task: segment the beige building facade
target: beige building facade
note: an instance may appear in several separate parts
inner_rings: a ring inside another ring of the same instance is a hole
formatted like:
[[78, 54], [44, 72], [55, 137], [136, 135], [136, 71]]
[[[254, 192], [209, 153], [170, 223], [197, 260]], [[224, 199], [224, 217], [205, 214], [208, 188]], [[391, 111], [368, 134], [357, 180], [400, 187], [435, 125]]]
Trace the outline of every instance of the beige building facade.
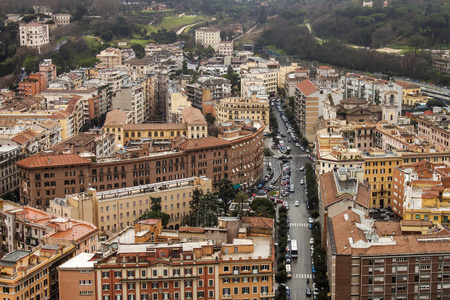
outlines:
[[190, 210], [189, 203], [192, 198], [192, 194], [195, 189], [201, 190], [205, 193], [212, 190], [212, 181], [203, 176], [137, 186], [100, 192], [91, 189], [86, 192], [66, 196], [64, 199], [57, 199], [50, 201], [50, 212], [58, 216], [83, 220], [90, 222], [97, 226], [103, 233], [113, 233], [121, 230], [129, 226], [133, 225], [134, 221], [147, 211], [151, 211], [151, 197], [161, 197], [161, 211], [170, 215], [169, 228], [178, 228], [182, 219]]
[[28, 47], [37, 48], [48, 43], [49, 43], [49, 28], [47, 24], [31, 23], [26, 24], [19, 25], [20, 46], [24, 46]]

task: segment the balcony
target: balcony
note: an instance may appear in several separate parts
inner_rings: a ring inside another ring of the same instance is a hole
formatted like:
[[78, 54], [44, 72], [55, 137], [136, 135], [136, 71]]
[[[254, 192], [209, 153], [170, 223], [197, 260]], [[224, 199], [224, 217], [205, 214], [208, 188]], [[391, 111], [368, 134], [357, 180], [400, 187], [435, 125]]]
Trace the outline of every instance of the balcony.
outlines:
[[265, 293], [261, 293], [260, 295], [260, 298], [272, 298], [276, 295], [275, 294], [274, 292], [269, 293], [269, 292]]
[[231, 295], [229, 294], [225, 295], [222, 295], [222, 299], [231, 299]]

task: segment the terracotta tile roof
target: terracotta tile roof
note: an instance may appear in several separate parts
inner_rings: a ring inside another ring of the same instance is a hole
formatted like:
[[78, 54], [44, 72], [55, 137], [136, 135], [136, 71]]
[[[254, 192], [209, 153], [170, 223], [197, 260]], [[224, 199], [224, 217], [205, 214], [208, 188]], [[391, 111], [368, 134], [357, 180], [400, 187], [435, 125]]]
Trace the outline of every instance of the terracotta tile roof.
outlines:
[[73, 145], [73, 146], [80, 147], [86, 145], [90, 143], [95, 142], [96, 138], [94, 135], [84, 133], [80, 133], [75, 136], [73, 136], [56, 145], [52, 146], [49, 150], [55, 151], [56, 152], [60, 152], [64, 151], [68, 149]]
[[77, 165], [90, 164], [90, 161], [79, 156], [75, 154], [67, 154], [47, 155], [43, 155], [40, 153], [32, 156], [24, 159], [16, 163], [19, 166], [26, 168], [36, 168], [52, 166]]
[[433, 225], [432, 221], [413, 220], [402, 220], [401, 223], [404, 226], [427, 226], [432, 227]]
[[197, 233], [203, 233], [205, 232], [205, 228], [199, 227], [179, 227], [178, 233], [179, 232], [184, 232], [188, 233], [186, 232]]
[[[89, 235], [98, 231], [99, 231], [94, 225], [90, 225], [79, 223], [75, 223], [70, 229], [66, 230], [62, 230], [61, 225], [57, 232], [49, 234], [47, 238], [59, 239], [72, 240], [78, 240]], [[52, 221], [48, 222], [52, 224]]]
[[320, 186], [320, 190], [322, 197], [321, 197], [323, 201], [323, 207], [325, 208], [335, 203], [339, 200], [337, 197], [337, 193], [333, 171], [331, 171], [326, 173], [322, 174], [319, 175]]
[[422, 194], [422, 199], [431, 199], [435, 198], [439, 196], [439, 192], [437, 191], [424, 191]]
[[[359, 215], [351, 210], [348, 210], [332, 218], [331, 221], [335, 245], [336, 250], [337, 254], [345, 254], [350, 255], [353, 249], [350, 247], [349, 238], [352, 237], [354, 242], [361, 240], [366, 241], [364, 234], [356, 227], [356, 223], [360, 223], [360, 219]], [[345, 218], [344, 215], [348, 215], [348, 218]]]
[[137, 222], [139, 224], [154, 225], [158, 223], [159, 222], [161, 221], [158, 219], [144, 219], [146, 220], [141, 220]]
[[31, 140], [37, 136], [39, 135], [39, 133], [31, 129], [26, 129], [11, 139], [13, 141], [19, 144], [23, 144]]
[[306, 96], [308, 96], [318, 91], [316, 87], [307, 79], [308, 80], [304, 80], [297, 84], [296, 87]]
[[206, 125], [207, 123], [201, 111], [194, 107], [190, 106], [185, 108], [181, 111], [183, 121], [189, 124], [193, 124]]
[[45, 128], [49, 129], [58, 124], [60, 124], [56, 121], [48, 120], [49, 121], [40, 122], [39, 125]]
[[382, 236], [387, 235], [385, 236], [401, 235], [402, 233], [400, 222], [392, 222], [376, 221], [374, 225], [378, 235]]
[[334, 69], [328, 66], [320, 66], [319, 69], [326, 70], [334, 70]]
[[250, 225], [250, 227], [256, 228], [273, 229], [274, 227], [274, 223], [273, 219], [262, 217], [242, 217], [241, 220], [244, 223], [249, 223]]
[[400, 86], [404, 89], [420, 89], [420, 87], [414, 84], [412, 84], [408, 82], [400, 81], [396, 81], [395, 83]]
[[351, 96], [353, 97], [350, 97], [341, 101], [340, 100], [340, 104], [357, 105], [363, 105], [368, 103], [368, 101], [355, 96]]
[[115, 109], [107, 113], [105, 121], [104, 126], [125, 125], [126, 123], [126, 112], [122, 111], [118, 109]]
[[356, 201], [358, 204], [368, 209], [369, 208], [370, 198], [370, 185], [369, 183], [363, 184], [360, 183], [358, 187], [358, 191]]
[[225, 146], [230, 146], [233, 144], [230, 142], [216, 137], [211, 136], [197, 139], [191, 139], [179, 145], [179, 148], [183, 150], [196, 150], [204, 148], [216, 147]]
[[144, 123], [142, 124], [128, 124], [124, 125], [124, 131], [131, 130], [131, 131], [148, 130], [187, 130], [187, 128], [186, 124], [180, 123]]

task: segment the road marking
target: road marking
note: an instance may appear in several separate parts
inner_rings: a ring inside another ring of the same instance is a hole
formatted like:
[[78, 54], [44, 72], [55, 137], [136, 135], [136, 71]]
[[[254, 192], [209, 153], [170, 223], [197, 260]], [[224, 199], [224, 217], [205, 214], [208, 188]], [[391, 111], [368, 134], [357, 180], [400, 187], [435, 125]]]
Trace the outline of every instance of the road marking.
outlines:
[[307, 154], [294, 155], [296, 154], [292, 155], [294, 157], [308, 157], [311, 155]]
[[290, 223], [290, 227], [308, 227], [309, 225], [309, 223]]
[[312, 278], [312, 274], [293, 274], [292, 278], [304, 279], [308, 279]]

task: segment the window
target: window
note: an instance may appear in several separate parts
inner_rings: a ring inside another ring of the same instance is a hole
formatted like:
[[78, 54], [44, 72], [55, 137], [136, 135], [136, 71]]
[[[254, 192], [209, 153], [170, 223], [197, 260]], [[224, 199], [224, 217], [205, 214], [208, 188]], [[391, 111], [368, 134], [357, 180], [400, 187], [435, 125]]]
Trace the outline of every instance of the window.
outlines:
[[192, 292], [185, 292], [185, 298], [188, 299], [192, 298]]
[[230, 283], [230, 278], [223, 278], [223, 284], [226, 284]]
[[257, 294], [258, 292], [258, 287], [257, 286], [253, 286], [252, 288], [252, 292], [253, 294]]
[[201, 275], [203, 274], [203, 267], [199, 267], [198, 270], [198, 274]]
[[233, 293], [234, 295], [238, 295], [239, 293], [239, 287], [234, 287], [233, 289]]
[[229, 272], [229, 266], [224, 266], [223, 269], [224, 272]]
[[227, 296], [230, 295], [230, 288], [223, 288], [223, 296]]
[[200, 298], [204, 298], [204, 291], [198, 291], [197, 293], [197, 297]]
[[208, 282], [208, 286], [210, 287], [214, 286], [214, 280], [213, 279], [209, 279]]
[[110, 287], [109, 284], [103, 284], [102, 288], [103, 286], [103, 291], [109, 291]]
[[127, 277], [134, 277], [135, 275], [135, 271], [133, 270], [129, 271], [131, 270], [127, 271]]
[[135, 283], [127, 283], [127, 289], [130, 290], [134, 290], [135, 288]]
[[208, 267], [208, 272], [209, 274], [213, 274], [214, 272], [214, 271], [213, 267]]
[[214, 291], [213, 290], [209, 290], [208, 292], [208, 296], [209, 298], [213, 298], [214, 296]]
[[102, 277], [105, 278], [109, 278], [109, 271], [103, 271], [102, 273]]
[[121, 290], [122, 285], [120, 284], [116, 284], [113, 286], [116, 288], [114, 289], [118, 291]]
[[242, 287], [242, 294], [249, 294], [250, 292], [250, 291], [249, 287]]

